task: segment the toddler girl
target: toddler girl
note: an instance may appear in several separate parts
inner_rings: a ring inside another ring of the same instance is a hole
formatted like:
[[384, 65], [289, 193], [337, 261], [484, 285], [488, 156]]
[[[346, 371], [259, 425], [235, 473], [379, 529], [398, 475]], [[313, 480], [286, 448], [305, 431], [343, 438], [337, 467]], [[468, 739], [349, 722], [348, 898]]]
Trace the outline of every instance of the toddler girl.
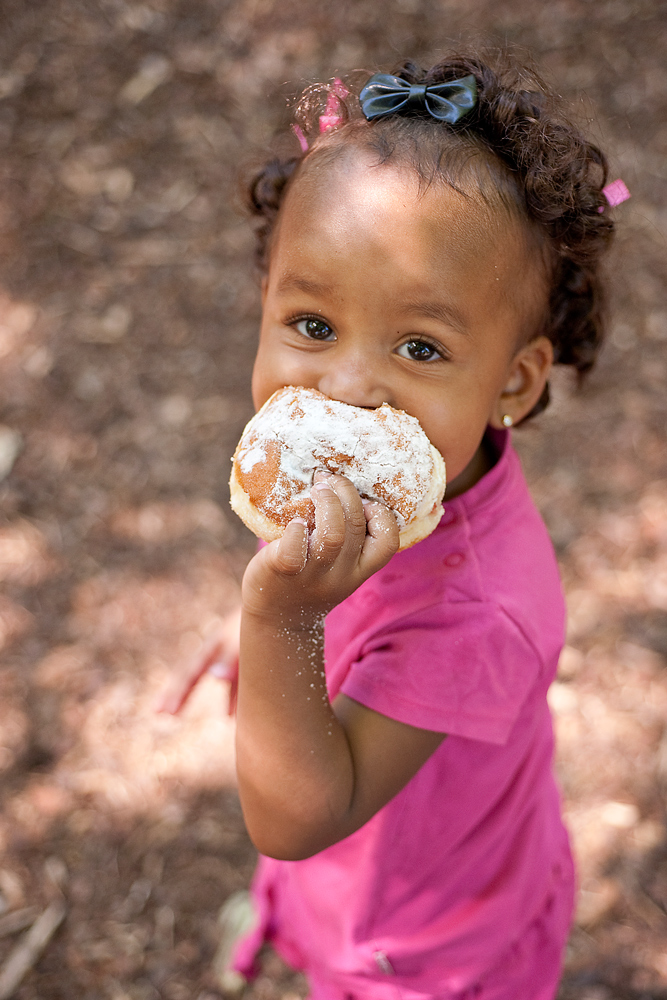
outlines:
[[[244, 573], [237, 711], [238, 788], [248, 829], [261, 854], [253, 889], [258, 925], [236, 950], [235, 968], [250, 976], [259, 944], [268, 939], [290, 964], [307, 972], [314, 1000], [470, 1000], [546, 1000], [555, 996], [573, 903], [572, 863], [552, 769], [553, 739], [546, 694], [555, 672], [564, 634], [564, 609], [554, 552], [528, 492], [507, 430], [545, 409], [552, 360], [585, 372], [593, 365], [601, 339], [598, 261], [613, 232], [604, 201], [605, 159], [565, 119], [537, 77], [506, 64], [494, 69], [472, 55], [444, 60], [426, 72], [407, 62], [393, 76], [375, 75], [354, 99], [340, 83], [307, 92], [297, 111], [301, 156], [269, 164], [252, 182], [252, 205], [260, 219], [263, 315], [251, 390], [256, 408], [285, 384], [309, 387], [359, 408], [389, 404], [416, 416], [447, 464], [445, 517], [430, 537], [398, 555], [395, 518], [382, 504], [363, 502], [346, 478], [318, 472], [312, 491], [317, 527], [293, 520], [281, 540], [261, 548]], [[234, 658], [230, 632], [200, 661], [198, 672], [220, 657]]]

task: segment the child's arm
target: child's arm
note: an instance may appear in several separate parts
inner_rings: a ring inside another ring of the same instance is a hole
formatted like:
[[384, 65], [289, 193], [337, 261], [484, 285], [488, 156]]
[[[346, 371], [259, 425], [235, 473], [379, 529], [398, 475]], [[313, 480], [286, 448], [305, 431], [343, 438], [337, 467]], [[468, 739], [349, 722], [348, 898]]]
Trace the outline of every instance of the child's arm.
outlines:
[[172, 677], [156, 703], [156, 711], [172, 714], [178, 714], [186, 703], [193, 690], [204, 674], [211, 671], [219, 678], [231, 682], [230, 705], [230, 715], [235, 701], [235, 689], [238, 671], [239, 647], [239, 634], [241, 614], [241, 604], [227, 614], [193, 659], [188, 663], [183, 671]]
[[339, 694], [332, 707], [326, 692], [323, 661], [323, 616], [389, 560], [398, 547], [398, 531], [393, 514], [380, 504], [363, 505], [351, 482], [341, 476], [317, 480], [313, 493], [316, 509], [316, 527], [309, 542], [305, 524], [291, 521], [282, 539], [261, 550], [252, 560], [244, 577], [237, 729], [237, 765], [241, 798], [248, 831], [259, 850], [271, 856], [294, 860], [307, 857], [348, 836], [366, 822], [406, 784], [442, 741], [444, 735], [398, 723]]

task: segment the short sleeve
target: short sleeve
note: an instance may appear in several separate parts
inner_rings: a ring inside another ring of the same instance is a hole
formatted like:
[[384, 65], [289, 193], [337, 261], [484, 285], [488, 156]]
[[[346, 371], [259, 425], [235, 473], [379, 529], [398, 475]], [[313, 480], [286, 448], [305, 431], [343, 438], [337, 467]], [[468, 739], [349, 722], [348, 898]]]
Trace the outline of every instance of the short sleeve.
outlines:
[[501, 745], [506, 742], [523, 703], [539, 677], [542, 665], [535, 650], [511, 618], [497, 605], [480, 602], [460, 602], [421, 610], [419, 614], [394, 623], [391, 629], [368, 637], [339, 688], [345, 695], [386, 716], [416, 727]]

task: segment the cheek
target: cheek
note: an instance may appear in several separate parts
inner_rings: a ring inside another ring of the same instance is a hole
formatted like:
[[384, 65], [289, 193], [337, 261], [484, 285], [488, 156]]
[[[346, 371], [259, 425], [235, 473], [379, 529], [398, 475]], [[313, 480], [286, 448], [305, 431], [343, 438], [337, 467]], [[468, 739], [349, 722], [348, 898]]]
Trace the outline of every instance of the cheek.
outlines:
[[415, 413], [433, 444], [442, 453], [447, 465], [447, 476], [450, 481], [461, 473], [475, 456], [484, 435], [490, 416], [489, 394], [481, 392], [478, 387], [468, 386], [461, 392], [448, 391], [445, 400], [429, 408], [429, 412]]
[[277, 380], [269, 377], [269, 373], [262, 364], [256, 364], [253, 373], [251, 385], [251, 392], [254, 406], [257, 411], [278, 388], [282, 388], [283, 384], [277, 384]]
[[281, 346], [274, 338], [260, 333], [260, 339], [253, 369], [251, 388], [254, 405], [257, 409], [277, 390], [289, 384], [300, 384], [301, 377], [294, 357]]
[[267, 350], [260, 337], [260, 342], [258, 348], [253, 368], [251, 384], [251, 389], [253, 401], [256, 409], [259, 409], [272, 393], [270, 375], [272, 367], [267, 356]]
[[448, 427], [444, 429], [439, 442], [433, 442], [443, 455], [447, 464], [447, 472], [448, 478], [453, 478], [462, 472], [474, 456], [480, 444], [486, 428], [486, 421], [452, 420]]

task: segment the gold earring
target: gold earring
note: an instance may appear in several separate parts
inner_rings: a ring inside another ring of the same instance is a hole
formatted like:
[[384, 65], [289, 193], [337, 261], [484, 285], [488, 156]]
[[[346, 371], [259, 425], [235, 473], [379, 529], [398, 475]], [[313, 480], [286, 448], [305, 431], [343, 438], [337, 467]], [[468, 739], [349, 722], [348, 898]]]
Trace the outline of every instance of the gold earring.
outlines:
[[502, 423], [504, 427], [508, 428], [512, 427], [513, 423], [513, 419], [510, 414], [505, 414], [502, 418]]

